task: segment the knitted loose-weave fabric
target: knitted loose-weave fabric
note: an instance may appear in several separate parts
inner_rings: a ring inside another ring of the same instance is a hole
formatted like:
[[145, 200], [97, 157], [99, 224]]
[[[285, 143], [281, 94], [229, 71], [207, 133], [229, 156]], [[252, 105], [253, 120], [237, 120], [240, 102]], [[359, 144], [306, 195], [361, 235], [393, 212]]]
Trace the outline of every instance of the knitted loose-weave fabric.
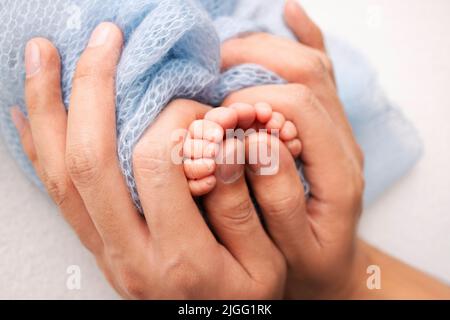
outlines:
[[[23, 151], [9, 114], [10, 106], [19, 105], [26, 114], [24, 99], [24, 48], [27, 41], [36, 36], [45, 37], [52, 41], [58, 49], [62, 59], [62, 83], [64, 103], [67, 107], [70, 98], [71, 84], [77, 61], [83, 51], [94, 28], [103, 21], [115, 22], [124, 32], [125, 45], [117, 71], [116, 86], [116, 106], [118, 145], [118, 155], [123, 173], [136, 205], [140, 206], [132, 169], [132, 152], [135, 144], [165, 106], [174, 98], [191, 98], [217, 107], [227, 94], [246, 87], [267, 84], [283, 84], [284, 80], [266, 69], [252, 64], [238, 66], [223, 73], [220, 72], [220, 44], [225, 40], [245, 32], [264, 31], [292, 37], [283, 23], [282, 8], [285, 0], [1, 0], [0, 5], [0, 20], [2, 24], [0, 31], [0, 130], [11, 152], [23, 169], [36, 184], [41, 185]], [[342, 98], [358, 139], [368, 157], [366, 173], [368, 185], [366, 199], [371, 200], [412, 166], [420, 154], [420, 146], [415, 131], [396, 108], [392, 108], [379, 89], [373, 72], [361, 56], [340, 41], [332, 40], [328, 43], [337, 71], [337, 78]]]

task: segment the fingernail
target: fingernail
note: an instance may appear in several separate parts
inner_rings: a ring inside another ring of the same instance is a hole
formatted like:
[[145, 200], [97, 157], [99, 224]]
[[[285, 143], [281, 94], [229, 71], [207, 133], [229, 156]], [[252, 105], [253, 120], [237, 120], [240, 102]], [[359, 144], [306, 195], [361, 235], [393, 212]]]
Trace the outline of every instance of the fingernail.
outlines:
[[219, 165], [216, 171], [216, 178], [225, 184], [231, 184], [239, 180], [243, 174], [244, 170], [244, 169], [243, 165], [233, 164], [221, 164], [223, 165]]
[[34, 75], [39, 72], [41, 66], [40, 51], [38, 44], [33, 41], [29, 41], [26, 46], [25, 53], [25, 65], [26, 73], [27, 77], [30, 77]]
[[98, 25], [92, 34], [87, 47], [92, 47], [90, 48], [101, 46], [105, 44], [111, 31], [111, 25], [108, 23], [103, 23], [99, 25]]
[[16, 128], [19, 132], [21, 132], [25, 126], [27, 122], [25, 117], [18, 106], [14, 106], [10, 111], [12, 120]]
[[216, 173], [216, 178], [220, 181], [225, 184], [231, 184], [239, 180], [244, 172], [244, 165], [239, 162], [239, 157], [237, 154], [238, 151], [236, 146], [233, 146], [230, 144], [225, 143], [223, 147], [222, 154], [221, 153], [222, 159], [221, 164], [217, 166]]

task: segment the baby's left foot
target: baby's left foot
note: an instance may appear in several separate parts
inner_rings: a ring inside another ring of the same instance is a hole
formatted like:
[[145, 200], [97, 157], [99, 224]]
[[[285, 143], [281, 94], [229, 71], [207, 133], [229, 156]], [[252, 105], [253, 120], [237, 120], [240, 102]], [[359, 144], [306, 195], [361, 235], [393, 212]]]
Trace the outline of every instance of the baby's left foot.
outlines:
[[183, 147], [184, 167], [185, 174], [188, 180], [190, 191], [193, 196], [202, 196], [212, 191], [216, 184], [216, 176], [214, 175], [216, 170], [216, 160], [224, 146], [224, 140], [225, 130], [230, 129], [234, 129], [238, 123], [238, 118], [235, 110], [222, 107], [213, 109], [206, 114], [204, 120], [197, 120], [192, 123], [189, 128], [189, 133], [186, 139]]
[[286, 120], [285, 116], [282, 114], [273, 110], [272, 106], [267, 103], [258, 103], [253, 106], [249, 104], [241, 103], [235, 103], [229, 107], [237, 112], [239, 121], [238, 127], [245, 130], [251, 128], [256, 129], [254, 130], [266, 129], [268, 133], [274, 133], [274, 130], [278, 130], [280, 140], [286, 145], [294, 158], [300, 157], [302, 146], [300, 141], [298, 138], [298, 132], [296, 127], [292, 121]]

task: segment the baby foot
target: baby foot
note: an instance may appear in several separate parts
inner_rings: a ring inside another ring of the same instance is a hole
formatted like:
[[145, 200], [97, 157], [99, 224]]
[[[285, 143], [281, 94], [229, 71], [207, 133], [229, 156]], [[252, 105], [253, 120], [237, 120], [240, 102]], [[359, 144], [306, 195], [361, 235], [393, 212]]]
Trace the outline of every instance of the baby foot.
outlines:
[[216, 166], [216, 157], [218, 156], [224, 140], [225, 131], [228, 129], [234, 129], [238, 123], [238, 116], [235, 110], [222, 107], [213, 109], [206, 114], [203, 120], [196, 120], [190, 125], [188, 135], [183, 146], [184, 168], [185, 174], [188, 180], [190, 191], [193, 196], [202, 196], [210, 192], [215, 186], [217, 181], [215, 176]]
[[[206, 114], [203, 120], [197, 120], [192, 123], [189, 128], [189, 133], [186, 139], [183, 147], [184, 167], [185, 174], [188, 180], [190, 191], [193, 196], [202, 196], [207, 194], [213, 190], [217, 182], [216, 178], [217, 157], [223, 156], [221, 152], [229, 153], [229, 148], [224, 151], [224, 143], [226, 130], [238, 128], [246, 130], [251, 128], [257, 130], [262, 129], [266, 129], [268, 133], [273, 133], [274, 130], [278, 130], [280, 139], [286, 146], [291, 153], [293, 157], [298, 157], [301, 152], [301, 143], [298, 137], [298, 132], [295, 126], [291, 121], [287, 121], [283, 114], [273, 111], [272, 107], [266, 103], [258, 103], [254, 106], [243, 103], [237, 103], [227, 107], [221, 107], [213, 109]], [[221, 167], [220, 171], [231, 170], [228, 164]], [[233, 146], [238, 155], [235, 143], [228, 143], [227, 146]]]
[[302, 147], [300, 140], [298, 138], [298, 132], [294, 123], [286, 119], [283, 114], [272, 110], [274, 109], [267, 103], [258, 103], [254, 106], [243, 103], [236, 103], [228, 107], [236, 111], [238, 118], [238, 127], [245, 130], [251, 128], [256, 129], [254, 130], [266, 129], [268, 133], [272, 133], [274, 130], [278, 130], [280, 140], [284, 143], [291, 153], [293, 157], [297, 158], [300, 155]]

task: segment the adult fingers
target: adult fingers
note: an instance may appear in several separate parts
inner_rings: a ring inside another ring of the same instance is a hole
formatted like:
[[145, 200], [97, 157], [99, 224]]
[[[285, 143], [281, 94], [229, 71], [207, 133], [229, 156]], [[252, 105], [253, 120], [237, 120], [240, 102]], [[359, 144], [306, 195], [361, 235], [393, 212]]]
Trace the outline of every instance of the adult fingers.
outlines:
[[[304, 190], [294, 161], [292, 156], [286, 147], [277, 137], [263, 133], [252, 133], [246, 140], [247, 164], [247, 179], [263, 215], [268, 231], [288, 261], [292, 262], [297, 255], [303, 252], [300, 248], [317, 249], [317, 243], [314, 237], [314, 233], [307, 213]], [[267, 153], [272, 163], [270, 164], [262, 160], [265, 153]], [[272, 166], [276, 165], [277, 170], [272, 172], [263, 170], [268, 169], [268, 165]]]
[[[315, 50], [291, 40], [263, 33], [255, 33], [242, 38], [234, 38], [225, 42], [222, 46], [222, 68], [227, 69], [238, 65], [251, 63], [263, 66], [279, 75], [289, 82], [306, 83], [324, 82], [327, 83], [332, 80], [331, 76], [332, 64], [327, 55], [322, 52]], [[272, 50], [266, 50], [269, 46]]]
[[291, 29], [299, 40], [302, 43], [309, 47], [314, 48], [323, 52], [326, 51], [325, 47], [324, 38], [322, 33], [320, 29], [312, 20], [305, 11], [300, 5], [297, 0], [287, 0], [285, 7], [285, 18], [286, 22]]
[[331, 60], [327, 58], [325, 42], [321, 29], [315, 24], [300, 5], [297, 0], [287, 0], [285, 7], [285, 20], [290, 29], [291, 29], [299, 41], [301, 43], [305, 45], [307, 49], [314, 53], [315, 49], [320, 52], [315, 54], [320, 58], [322, 62], [330, 74], [335, 85], [336, 83], [334, 69]]
[[[282, 77], [290, 83], [297, 83], [307, 85], [314, 92], [316, 96], [323, 104], [339, 127], [346, 135], [351, 136], [352, 131], [344, 110], [337, 96], [332, 63], [326, 54], [319, 51], [290, 40], [261, 33], [259, 34], [253, 34], [244, 38], [238, 38], [230, 40], [224, 43], [222, 47], [222, 60], [223, 68], [227, 69], [241, 64], [256, 63], [268, 69]], [[267, 50], [268, 46], [272, 50]]]
[[60, 85], [60, 62], [57, 50], [47, 39], [37, 38], [32, 40], [27, 44], [25, 55], [26, 74], [25, 93], [30, 125], [24, 123], [22, 135], [24, 147], [28, 154], [50, 195], [59, 207], [65, 217], [75, 230], [84, 244], [92, 251], [99, 251], [103, 246], [101, 240], [82, 202], [67, 173], [64, 160], [67, 119], [66, 112], [62, 101]]
[[85, 204], [88, 211], [107, 248], [120, 252], [137, 252], [128, 249], [141, 247], [146, 244], [148, 233], [145, 223], [137, 211], [132, 201], [120, 169], [116, 148], [115, 101], [115, 76], [116, 68], [121, 52], [123, 37], [119, 28], [111, 23], [102, 23], [94, 31], [87, 46], [78, 63], [74, 77], [68, 118], [66, 158], [66, 165], [70, 175]]
[[20, 107], [14, 106], [16, 107], [11, 108], [10, 115], [11, 113], [11, 118], [15, 126], [19, 136], [23, 150], [25, 154], [30, 161], [34, 168], [37, 174], [39, 175], [41, 170], [33, 140], [32, 136], [31, 129], [29, 122], [19, 108]]
[[65, 144], [67, 120], [65, 109], [62, 101], [60, 85], [60, 71], [61, 67], [58, 53], [52, 44], [46, 39], [37, 38], [30, 41], [26, 46], [25, 59], [27, 76], [25, 86], [25, 94], [30, 124], [37, 156], [42, 167], [41, 175], [50, 194], [58, 205], [63, 204], [65, 200], [65, 190], [67, 186], [67, 175], [65, 174], [64, 157]]
[[[202, 119], [204, 114], [208, 111], [207, 107], [196, 102], [185, 100], [177, 100], [168, 105], [136, 145], [133, 154], [133, 169], [140, 198], [153, 243], [171, 250], [180, 250], [189, 244], [192, 250], [197, 246], [202, 246], [214, 239], [202, 217], [190, 193], [187, 181], [183, 169], [181, 152], [187, 130], [182, 129], [188, 127], [194, 120]], [[161, 137], [168, 137], [162, 140]]]
[[204, 203], [211, 226], [221, 242], [240, 263], [253, 278], [267, 280], [267, 270], [280, 270], [280, 265], [284, 261], [280, 258], [280, 254], [266, 233], [257, 214], [248, 190], [244, 173], [245, 152], [244, 142], [234, 138], [230, 138], [225, 141], [222, 148], [221, 156], [216, 173], [216, 186], [211, 193], [204, 197]]

